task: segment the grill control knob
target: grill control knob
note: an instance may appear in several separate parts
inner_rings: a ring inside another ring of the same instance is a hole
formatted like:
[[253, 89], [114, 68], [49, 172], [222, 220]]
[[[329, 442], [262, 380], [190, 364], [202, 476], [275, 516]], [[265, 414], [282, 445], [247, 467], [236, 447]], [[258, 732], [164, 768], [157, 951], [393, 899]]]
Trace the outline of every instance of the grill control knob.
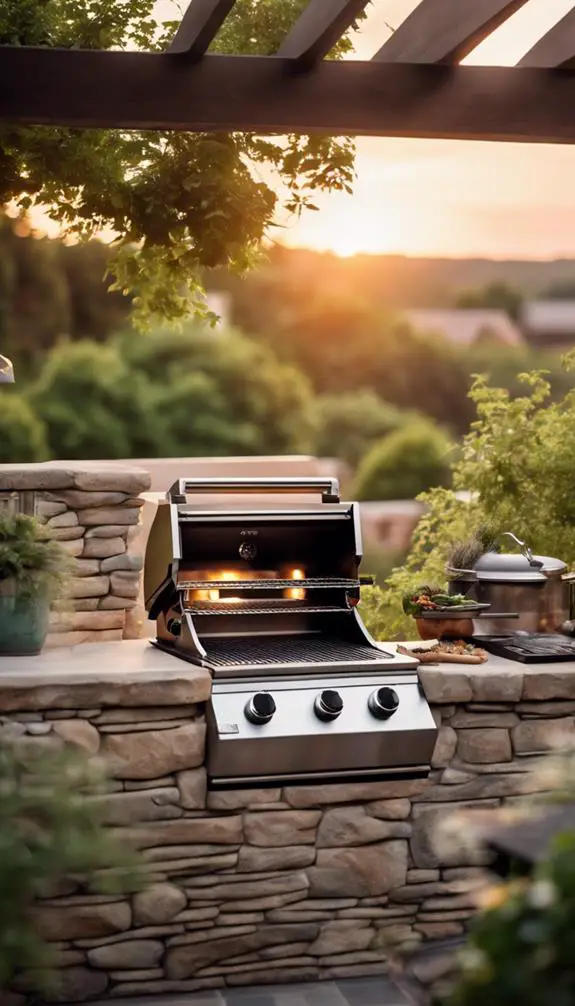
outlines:
[[396, 691], [389, 687], [382, 687], [371, 694], [368, 701], [368, 706], [369, 710], [374, 717], [384, 720], [392, 716], [396, 711], [399, 705], [399, 697]]
[[276, 710], [276, 704], [272, 695], [267, 692], [258, 692], [247, 703], [244, 710], [245, 715], [249, 722], [258, 725], [262, 725], [270, 722]]
[[172, 635], [177, 637], [181, 635], [182, 627], [181, 619], [177, 618], [172, 618], [167, 621], [166, 628]]
[[323, 691], [316, 697], [314, 705], [314, 712], [319, 719], [325, 722], [332, 721], [338, 718], [343, 709], [343, 700], [338, 692], [334, 690], [329, 689]]

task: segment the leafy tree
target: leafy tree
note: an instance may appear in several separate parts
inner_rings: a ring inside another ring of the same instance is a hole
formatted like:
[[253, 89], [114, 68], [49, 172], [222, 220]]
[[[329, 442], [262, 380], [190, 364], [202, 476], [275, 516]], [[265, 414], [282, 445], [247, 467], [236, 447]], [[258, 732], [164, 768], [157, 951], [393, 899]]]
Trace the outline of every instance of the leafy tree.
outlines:
[[551, 300], [575, 300], [575, 280], [566, 278], [555, 282], [549, 285], [540, 295], [542, 299]]
[[[137, 292], [136, 305], [139, 314], [153, 313], [169, 318], [180, 316], [200, 301], [199, 270], [203, 267], [230, 266], [242, 270], [249, 264], [276, 216], [277, 194], [261, 177], [271, 169], [287, 192], [285, 207], [296, 214], [310, 204], [314, 190], [352, 190], [354, 145], [350, 139], [319, 136], [274, 138], [240, 133], [225, 134], [83, 130], [8, 126], [0, 130], [0, 204], [15, 200], [22, 212], [39, 203], [73, 236], [85, 238], [106, 227], [119, 235], [111, 271], [120, 287]], [[174, 20], [156, 23], [153, 0], [89, 0], [55, 0], [40, 4], [35, 0], [4, 0], [0, 7], [0, 44], [119, 49], [163, 50], [175, 33], [182, 11], [174, 2]], [[247, 0], [233, 9], [212, 47], [213, 52], [264, 55], [274, 53], [304, 7], [307, 0]], [[348, 38], [339, 42], [332, 55], [339, 58], [352, 47]]]
[[91, 241], [69, 246], [61, 240], [40, 238], [21, 222], [13, 220], [0, 212], [0, 344], [3, 350], [16, 364], [19, 379], [37, 369], [47, 351], [64, 337], [105, 339], [126, 321], [131, 301], [119, 293], [108, 293], [105, 281], [105, 274], [110, 257], [110, 250], [101, 242]]
[[504, 282], [494, 282], [483, 288], [468, 290], [459, 293], [455, 301], [455, 307], [467, 309], [473, 308], [496, 309], [504, 310], [513, 320], [519, 320], [523, 299], [522, 293]]
[[82, 341], [72, 344], [63, 343], [50, 352], [39, 378], [30, 390], [29, 399], [36, 414], [45, 424], [51, 452], [56, 457], [64, 459], [104, 459], [154, 456], [159, 453], [163, 440], [162, 413], [154, 409], [154, 393], [145, 377], [130, 370], [115, 344], [105, 345]]
[[465, 432], [473, 416], [473, 409], [466, 397], [468, 382], [466, 368], [461, 358], [451, 346], [414, 331], [395, 317], [382, 313], [375, 305], [333, 290], [294, 303], [261, 337], [270, 343], [280, 356], [293, 362], [305, 372], [320, 393], [336, 393], [371, 387], [384, 401], [403, 409], [417, 409], [458, 432]]
[[0, 463], [21, 462], [33, 462], [46, 460], [49, 454], [44, 424], [35, 414], [27, 400], [19, 394], [3, 389], [0, 395]]
[[314, 429], [311, 411], [311, 393], [306, 379], [292, 366], [279, 362], [270, 349], [234, 331], [214, 331], [198, 325], [189, 325], [182, 331], [156, 331], [148, 334], [126, 337], [123, 343], [123, 353], [129, 370], [144, 375], [155, 387], [155, 410], [164, 417], [166, 438], [161, 453], [174, 455], [196, 455], [257, 454], [307, 451], [313, 444]]
[[451, 445], [445, 434], [433, 424], [423, 419], [416, 419], [374, 444], [359, 466], [352, 494], [359, 500], [410, 500], [431, 487], [449, 484], [449, 457]]
[[[87, 341], [60, 344], [47, 355], [46, 363], [26, 398], [38, 421], [44, 424], [51, 455], [61, 458], [113, 458], [276, 453], [307, 451], [313, 446], [315, 432], [308, 383], [296, 369], [277, 360], [271, 350], [235, 332], [214, 331], [207, 326], [190, 326], [181, 331], [156, 331], [144, 334], [127, 333], [105, 345]], [[19, 441], [8, 448], [11, 460], [21, 460]], [[17, 435], [10, 432], [8, 419], [6, 441], [11, 446]]]
[[397, 429], [405, 419], [405, 415], [399, 410], [383, 401], [376, 393], [369, 389], [362, 389], [338, 394], [328, 394], [317, 397], [315, 405], [316, 419], [318, 428], [315, 450], [319, 456], [340, 458], [355, 467], [374, 441]]

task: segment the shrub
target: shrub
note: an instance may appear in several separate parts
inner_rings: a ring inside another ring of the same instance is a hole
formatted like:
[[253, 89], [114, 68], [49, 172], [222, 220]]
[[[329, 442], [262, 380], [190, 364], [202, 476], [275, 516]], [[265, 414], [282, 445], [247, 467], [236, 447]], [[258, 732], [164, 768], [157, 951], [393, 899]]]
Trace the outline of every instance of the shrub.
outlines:
[[361, 462], [357, 473], [353, 490], [354, 498], [361, 500], [410, 500], [431, 487], [448, 485], [450, 480], [449, 456], [451, 448], [448, 438], [438, 427], [424, 419], [417, 419], [376, 443]]
[[12, 463], [33, 462], [46, 460], [49, 455], [45, 427], [42, 421], [35, 413], [28, 402], [20, 395], [4, 389], [0, 397], [0, 463]]
[[317, 436], [315, 451], [319, 456], [338, 458], [355, 467], [375, 441], [398, 429], [405, 418], [405, 413], [386, 402], [371, 389], [361, 389], [340, 394], [327, 394], [318, 397], [315, 404], [315, 411], [317, 426]]
[[86, 796], [105, 792], [103, 782], [86, 763], [67, 751], [48, 749], [34, 741], [11, 740], [6, 726], [0, 736], [0, 989], [6, 989], [14, 974], [26, 973], [26, 985], [40, 990], [50, 984], [52, 958], [49, 945], [45, 944], [36, 927], [34, 905], [37, 898], [56, 895], [63, 890], [109, 893], [138, 888], [140, 879], [135, 868], [135, 855], [102, 826], [100, 801], [86, 800]]

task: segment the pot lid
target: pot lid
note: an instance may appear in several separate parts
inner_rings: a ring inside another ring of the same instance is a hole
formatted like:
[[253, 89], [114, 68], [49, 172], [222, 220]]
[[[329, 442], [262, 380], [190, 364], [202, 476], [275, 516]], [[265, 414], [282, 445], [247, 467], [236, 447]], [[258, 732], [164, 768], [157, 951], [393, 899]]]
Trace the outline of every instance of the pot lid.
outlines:
[[516, 553], [501, 553], [493, 551], [484, 554], [476, 563], [474, 568], [479, 580], [488, 581], [525, 582], [541, 582], [554, 575], [559, 577], [567, 568], [567, 563], [555, 558], [544, 556], [533, 556], [531, 561], [526, 554]]

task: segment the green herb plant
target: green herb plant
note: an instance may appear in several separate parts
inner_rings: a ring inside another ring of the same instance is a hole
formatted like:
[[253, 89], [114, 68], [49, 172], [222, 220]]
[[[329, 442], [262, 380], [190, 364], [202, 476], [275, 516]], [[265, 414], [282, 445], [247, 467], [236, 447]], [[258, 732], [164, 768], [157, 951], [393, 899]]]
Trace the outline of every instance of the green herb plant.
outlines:
[[58, 542], [50, 537], [44, 526], [32, 517], [22, 514], [4, 514], [0, 513], [0, 593], [17, 593], [21, 596], [30, 596], [39, 592], [52, 598], [64, 593], [70, 567], [70, 558]]
[[[363, 592], [359, 610], [373, 636], [380, 639], [408, 639], [413, 631], [411, 619], [402, 611], [402, 599], [416, 582], [445, 582], [447, 562], [454, 549], [476, 532], [485, 548], [493, 531], [511, 531], [527, 543], [536, 554], [555, 555], [570, 564], [575, 563], [575, 391], [568, 391], [560, 401], [551, 402], [551, 389], [544, 373], [536, 371], [519, 375], [526, 394], [514, 399], [506, 389], [490, 387], [485, 377], [477, 377], [470, 392], [478, 415], [463, 443], [460, 455], [452, 466], [453, 489], [435, 488], [417, 497], [426, 507], [414, 533], [411, 550], [403, 566], [395, 568], [382, 586]], [[563, 363], [568, 370], [572, 368], [574, 357], [570, 355]]]

